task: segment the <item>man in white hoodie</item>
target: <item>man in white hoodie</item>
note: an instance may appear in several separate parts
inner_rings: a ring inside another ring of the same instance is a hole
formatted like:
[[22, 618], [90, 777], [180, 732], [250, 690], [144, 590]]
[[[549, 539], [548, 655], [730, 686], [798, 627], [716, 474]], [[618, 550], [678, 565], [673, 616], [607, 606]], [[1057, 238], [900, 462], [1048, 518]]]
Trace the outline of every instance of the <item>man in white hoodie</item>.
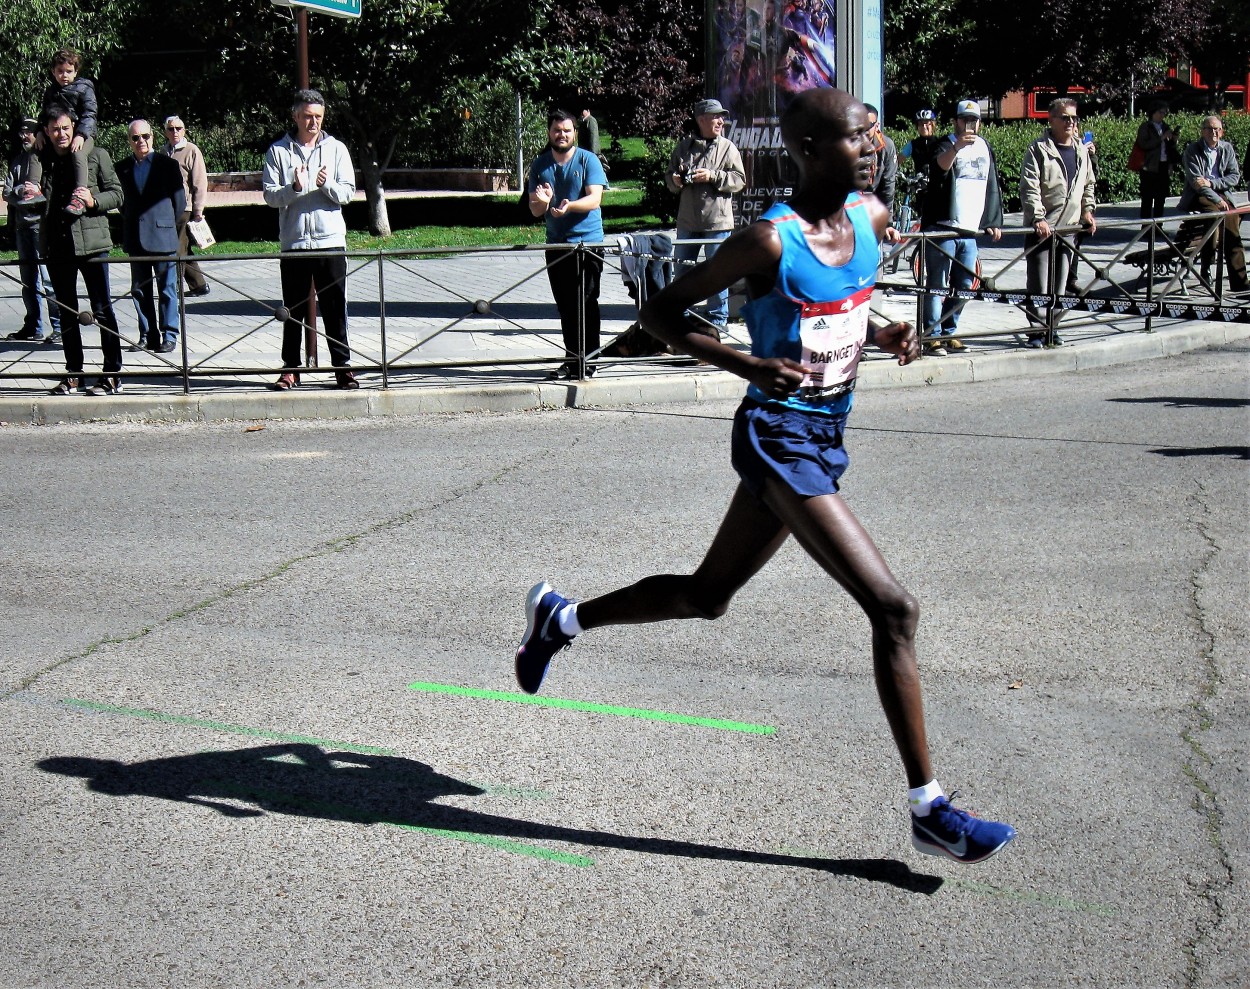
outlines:
[[[303, 329], [308, 320], [308, 299], [314, 288], [339, 389], [360, 387], [349, 365], [345, 284], [347, 275], [346, 226], [341, 208], [352, 200], [355, 192], [355, 172], [346, 146], [323, 131], [325, 100], [318, 91], [309, 89], [297, 91], [293, 108], [294, 130], [273, 143], [266, 154], [262, 185], [266, 203], [279, 209], [282, 295], [288, 316], [284, 323], [282, 352], [283, 374], [270, 388], [285, 392], [298, 384]], [[317, 252], [317, 256], [300, 256], [300, 252]]]

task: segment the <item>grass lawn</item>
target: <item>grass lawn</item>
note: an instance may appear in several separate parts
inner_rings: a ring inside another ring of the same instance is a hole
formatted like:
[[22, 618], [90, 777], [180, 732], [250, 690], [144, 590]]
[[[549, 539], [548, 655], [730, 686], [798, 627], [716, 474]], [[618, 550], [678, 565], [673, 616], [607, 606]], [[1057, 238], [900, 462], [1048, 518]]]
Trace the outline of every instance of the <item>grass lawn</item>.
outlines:
[[[413, 250], [541, 244], [546, 240], [542, 221], [526, 222], [526, 211], [519, 201], [519, 193], [514, 192], [487, 197], [465, 197], [450, 193], [443, 198], [392, 200], [387, 204], [393, 232], [389, 238], [372, 237], [367, 233], [363, 202], [348, 206], [348, 250]], [[216, 212], [220, 223], [212, 223], [221, 241], [203, 253], [214, 255], [233, 254], [276, 254], [280, 249], [275, 236], [277, 229], [276, 212], [267, 206], [221, 208]], [[629, 178], [613, 182], [604, 195], [603, 214], [606, 238], [636, 231], [665, 229], [658, 216], [643, 212], [641, 182]], [[644, 149], [642, 138], [625, 138], [625, 159], [641, 156]], [[13, 260], [15, 253], [0, 251], [0, 259]], [[121, 248], [114, 248], [113, 256], [122, 256]]]
[[[353, 223], [347, 237], [349, 250], [416, 250], [445, 248], [507, 246], [518, 244], [542, 244], [546, 239], [542, 222], [523, 223], [525, 210], [519, 203], [519, 192], [488, 197], [478, 197], [464, 204], [464, 209], [471, 207], [478, 222], [459, 225], [443, 222], [456, 208], [457, 196], [449, 196], [453, 209], [438, 208], [429, 200], [409, 200], [387, 204], [394, 231], [388, 239], [373, 237]], [[605, 234], [608, 238], [639, 230], [664, 228], [658, 217], [643, 213], [641, 207], [641, 188], [638, 182], [624, 181], [606, 191], [603, 206]], [[278, 253], [277, 240], [230, 239], [220, 241], [204, 254]], [[272, 226], [263, 227], [267, 231], [276, 228], [276, 219]], [[430, 222], [421, 222], [423, 214]]]

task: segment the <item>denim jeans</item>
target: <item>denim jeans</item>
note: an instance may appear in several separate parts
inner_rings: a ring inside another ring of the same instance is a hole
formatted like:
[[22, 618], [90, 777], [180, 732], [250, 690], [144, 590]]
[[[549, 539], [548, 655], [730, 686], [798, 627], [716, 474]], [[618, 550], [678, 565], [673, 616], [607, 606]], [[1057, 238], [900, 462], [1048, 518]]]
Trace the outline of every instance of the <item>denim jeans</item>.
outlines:
[[46, 266], [40, 263], [38, 252], [39, 226], [15, 225], [15, 237], [24, 306], [26, 314], [22, 329], [45, 337], [39, 300], [41, 296], [47, 299], [48, 319], [51, 333], [60, 333], [60, 314], [57, 308], [56, 298]]
[[[677, 264], [676, 278], [692, 268], [692, 262], [697, 261], [701, 248], [705, 259], [710, 259], [717, 251], [722, 241], [729, 237], [732, 231], [699, 231], [678, 227], [676, 232], [678, 243], [673, 247]], [[728, 288], [707, 299], [708, 320], [717, 327], [724, 327], [728, 319]], [[716, 243], [700, 244], [684, 244], [679, 242], [688, 239], [717, 241]]]
[[[177, 273], [176, 262], [171, 261], [134, 261], [130, 262], [131, 282], [131, 296], [135, 306], [138, 331], [139, 343], [176, 343], [180, 325], [177, 292]], [[157, 310], [153, 302], [153, 291], [154, 284], [159, 297], [159, 323], [157, 323]]]
[[971, 236], [948, 239], [925, 241], [926, 289], [933, 294], [927, 295], [925, 301], [925, 319], [924, 336], [954, 335], [965, 300], [943, 297], [948, 290], [969, 290], [973, 285], [978, 254], [976, 239]]

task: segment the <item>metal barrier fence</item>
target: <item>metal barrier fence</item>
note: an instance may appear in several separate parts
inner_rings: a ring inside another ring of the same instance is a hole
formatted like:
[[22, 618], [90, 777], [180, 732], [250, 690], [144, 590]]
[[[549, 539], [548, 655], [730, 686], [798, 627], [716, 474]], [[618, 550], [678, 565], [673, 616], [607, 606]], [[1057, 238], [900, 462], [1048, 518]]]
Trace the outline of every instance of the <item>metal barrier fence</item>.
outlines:
[[[403, 377], [438, 372], [523, 372], [568, 361], [581, 379], [599, 367], [684, 365], [689, 360], [669, 354], [604, 358], [609, 338], [636, 318], [636, 305], [619, 278], [623, 259], [649, 257], [607, 242], [600, 245], [540, 245], [497, 248], [348, 252], [349, 347], [352, 369], [379, 375], [382, 389]], [[1228, 217], [1248, 215], [1246, 207], [1233, 212], [1102, 223], [1090, 238], [1081, 229], [1063, 229], [1038, 244], [1029, 231], [1005, 229], [999, 245], [982, 238], [975, 269], [955, 259], [951, 289], [927, 282], [936, 252], [954, 233], [920, 233], [905, 238], [917, 246], [901, 278], [885, 261], [873, 307], [886, 318], [910, 318], [924, 328], [927, 300], [933, 299], [946, 319], [960, 311], [959, 339], [1004, 343], [1040, 338], [1042, 346], [1060, 343], [1060, 334], [1086, 327], [1149, 331], [1158, 319], [1250, 321], [1250, 299], [1225, 292], [1225, 253], [1218, 249]], [[213, 291], [208, 298], [187, 298], [179, 279], [178, 312], [184, 329], [172, 354], [141, 351], [129, 310], [130, 290], [109, 293], [118, 311], [121, 343], [133, 350], [124, 377], [187, 393], [198, 383], [232, 383], [279, 373], [283, 323], [291, 315], [280, 301], [279, 258], [273, 255], [197, 255]], [[547, 274], [560, 265], [575, 264], [579, 278], [593, 276], [594, 265], [584, 263], [589, 253], [603, 259], [605, 333], [598, 347], [585, 346], [594, 316], [577, 305], [575, 350], [565, 351]], [[0, 352], [0, 384], [29, 384], [66, 375], [60, 350], [6, 339]], [[21, 280], [17, 261], [0, 264], [0, 311], [20, 312]], [[316, 362], [324, 332], [312, 318], [303, 326], [311, 359], [301, 371], [333, 373], [334, 368]], [[89, 358], [102, 332], [98, 313], [64, 309], [86, 332]], [[732, 322], [722, 337], [730, 345], [749, 346], [744, 327]], [[1084, 272], [1071, 293], [1060, 277], [1068, 259]], [[128, 258], [111, 258], [97, 263], [128, 266], [111, 274], [129, 284]], [[968, 320], [971, 303], [985, 303], [980, 320]]]
[[[958, 330], [959, 339], [1037, 337], [1045, 347], [1059, 342], [1059, 326], [1074, 329], [1112, 320], [1140, 320], [1143, 332], [1150, 332], [1156, 319], [1250, 321], [1250, 293], [1226, 291], [1226, 239], [1233, 244], [1229, 222], [1250, 215], [1250, 206], [1229, 211], [1138, 220], [1100, 222], [1094, 235], [1081, 227], [1061, 228], [1042, 241], [1029, 230], [1004, 228], [1000, 248], [981, 236], [975, 269], [955, 258], [949, 260], [951, 288], [941, 287], [942, 273], [929, 271], [941, 246], [958, 238], [957, 233], [927, 232], [903, 237], [916, 245], [912, 250], [888, 249], [877, 286], [887, 292], [915, 295], [915, 322], [924, 338], [934, 334], [932, 299], [942, 301], [942, 317], [960, 312], [972, 301], [1005, 304], [1016, 308], [1023, 320], [985, 332]], [[911, 275], [910, 281], [897, 278], [899, 267]], [[1084, 264], [1085, 276], [1065, 277], [1069, 271], [1079, 272]]]

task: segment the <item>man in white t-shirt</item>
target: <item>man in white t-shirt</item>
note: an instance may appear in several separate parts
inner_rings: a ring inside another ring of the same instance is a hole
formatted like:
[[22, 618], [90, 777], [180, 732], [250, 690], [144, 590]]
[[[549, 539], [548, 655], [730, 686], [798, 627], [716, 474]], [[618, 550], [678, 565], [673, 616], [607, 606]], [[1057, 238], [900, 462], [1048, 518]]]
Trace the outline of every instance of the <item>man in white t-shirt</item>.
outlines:
[[994, 242], [1000, 239], [1003, 214], [1001, 191], [993, 152], [980, 134], [980, 107], [971, 99], [957, 103], [954, 132], [939, 139], [932, 152], [929, 185], [922, 208], [922, 231], [931, 232], [955, 231], [959, 236], [926, 241], [925, 354], [944, 357], [949, 351], [960, 352], [967, 350], [966, 344], [954, 336], [964, 301], [947, 295], [952, 291], [969, 290], [974, 282], [978, 253], [976, 236], [984, 231]]

